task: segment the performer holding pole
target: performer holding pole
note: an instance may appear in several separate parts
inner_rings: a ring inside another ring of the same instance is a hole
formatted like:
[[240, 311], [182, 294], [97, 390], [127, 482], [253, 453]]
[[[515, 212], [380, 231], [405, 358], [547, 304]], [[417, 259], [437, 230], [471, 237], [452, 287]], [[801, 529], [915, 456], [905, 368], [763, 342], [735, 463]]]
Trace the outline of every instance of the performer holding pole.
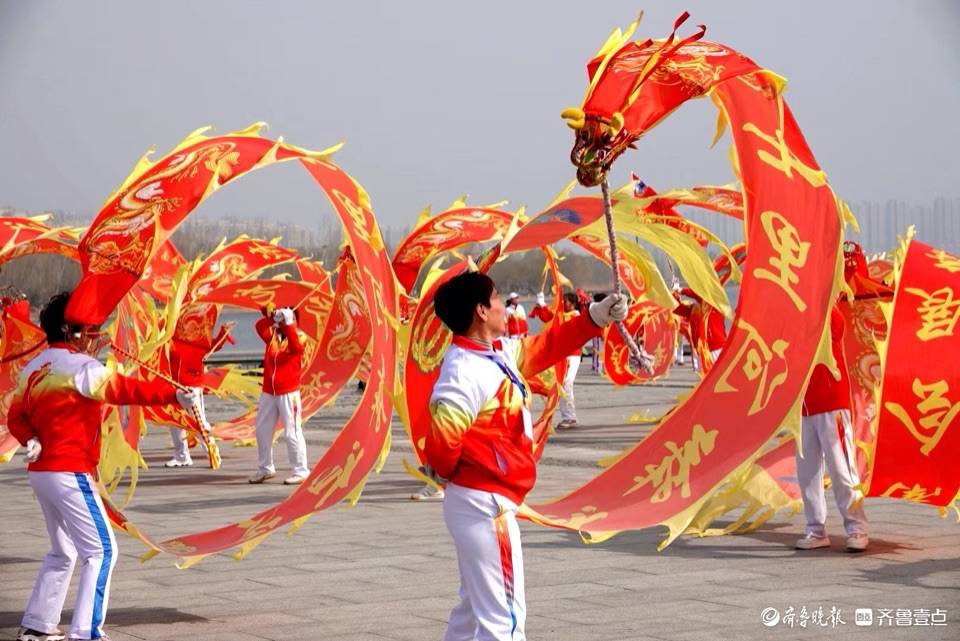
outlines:
[[425, 460], [446, 483], [443, 516], [456, 548], [461, 582], [461, 602], [451, 612], [444, 640], [479, 639], [505, 641], [523, 641], [525, 618], [524, 573], [516, 510], [535, 483], [536, 471], [533, 449], [529, 389], [525, 380], [560, 361], [610, 323], [626, 318], [627, 300], [615, 294], [589, 306], [589, 312], [564, 323], [552, 323], [536, 336], [523, 339], [501, 339], [506, 329], [505, 307], [491, 279], [480, 272], [468, 272], [454, 277], [439, 287], [433, 303], [437, 316], [454, 333], [430, 399], [431, 428], [426, 440]]
[[263, 386], [258, 406], [255, 428], [258, 453], [258, 469], [249, 479], [249, 483], [256, 485], [276, 476], [272, 451], [274, 431], [279, 420], [282, 426], [292, 473], [283, 483], [289, 485], [299, 485], [309, 474], [305, 441], [302, 429], [300, 387], [305, 337], [298, 329], [294, 310], [288, 307], [275, 309], [271, 305], [262, 309], [263, 317], [256, 324], [256, 331], [266, 345], [264, 357]]
[[64, 317], [70, 294], [63, 293], [53, 297], [39, 315], [49, 346], [24, 367], [7, 416], [10, 433], [25, 447], [29, 481], [43, 513], [51, 543], [25, 611], [17, 641], [59, 641], [65, 638], [58, 626], [74, 566], [79, 559], [81, 570], [70, 635], [70, 639], [108, 639], [101, 628], [107, 612], [111, 575], [116, 559], [116, 543], [101, 499], [95, 489], [100, 450], [103, 405], [162, 405], [177, 402], [189, 410], [197, 403], [196, 392], [183, 392], [163, 380], [144, 381], [120, 375], [94, 358], [103, 345], [98, 327], [78, 318]]
[[[228, 342], [232, 344], [236, 341], [229, 335], [234, 323], [227, 323], [222, 326], [216, 338], [211, 339], [210, 334], [202, 331], [192, 332], [178, 324], [171, 342], [169, 356], [171, 375], [179, 384], [196, 390], [200, 409], [205, 416], [203, 401], [203, 379], [205, 371], [203, 360], [211, 353], [218, 351]], [[174, 446], [174, 456], [163, 465], [168, 468], [188, 467], [193, 464], [189, 449], [188, 438], [184, 430], [178, 427], [171, 427], [170, 431]], [[202, 431], [210, 432], [210, 427], [208, 423], [201, 426]]]

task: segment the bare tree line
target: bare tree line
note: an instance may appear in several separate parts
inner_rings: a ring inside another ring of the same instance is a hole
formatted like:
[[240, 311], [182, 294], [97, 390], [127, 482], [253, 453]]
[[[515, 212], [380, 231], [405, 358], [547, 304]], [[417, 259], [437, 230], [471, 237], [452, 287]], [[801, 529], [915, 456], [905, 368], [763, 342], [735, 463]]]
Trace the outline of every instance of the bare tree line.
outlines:
[[[341, 252], [342, 234], [340, 227], [332, 224], [322, 228], [308, 229], [298, 225], [262, 219], [229, 219], [213, 221], [201, 219], [185, 221], [173, 235], [173, 243], [187, 259], [209, 254], [224, 239], [230, 241], [242, 234], [261, 239], [281, 238], [280, 245], [296, 250], [302, 256], [321, 261], [329, 269], [333, 269]], [[79, 280], [80, 272], [78, 264], [64, 257], [51, 254], [18, 257], [0, 267], [0, 287], [11, 286], [26, 295], [34, 307], [41, 305], [58, 292], [71, 290]], [[501, 290], [531, 294], [539, 291], [543, 278], [544, 258], [540, 251], [532, 251], [507, 257], [492, 268], [491, 274]], [[610, 277], [608, 268], [594, 258], [574, 251], [560, 251], [562, 272], [577, 286], [589, 290], [609, 288]], [[393, 254], [398, 242], [410, 232], [386, 229], [383, 235], [389, 254]], [[85, 225], [90, 219], [82, 220], [75, 216], [58, 217], [50, 222], [55, 225]], [[292, 273], [292, 266], [268, 271], [266, 276], [283, 272]], [[468, 248], [466, 253], [478, 253], [480, 247]]]

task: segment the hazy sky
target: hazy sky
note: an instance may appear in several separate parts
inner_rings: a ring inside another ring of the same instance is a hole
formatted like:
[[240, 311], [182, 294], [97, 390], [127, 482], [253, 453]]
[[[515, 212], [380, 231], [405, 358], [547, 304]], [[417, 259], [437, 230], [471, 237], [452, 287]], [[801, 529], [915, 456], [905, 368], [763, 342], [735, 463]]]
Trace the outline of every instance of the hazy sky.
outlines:
[[[789, 79], [787, 98], [813, 150], [837, 191], [848, 200], [897, 198], [927, 204], [936, 196], [960, 197], [960, 81], [960, 2], [836, 1], [776, 2], [712, 1], [386, 2], [244, 2], [238, 1], [72, 2], [0, 0], [0, 204], [32, 211], [52, 209], [94, 213], [150, 144], [162, 155], [192, 129], [209, 124], [222, 134], [261, 119], [271, 124], [268, 134], [311, 149], [346, 141], [336, 160], [369, 190], [377, 216], [386, 227], [405, 227], [428, 202], [440, 209], [464, 191], [475, 204], [507, 199], [537, 211], [574, 175], [568, 157], [573, 136], [558, 116], [563, 107], [580, 104], [586, 83], [585, 64], [615, 26], [627, 26], [639, 9], [647, 9], [638, 36], [664, 37], [683, 8], [693, 14], [683, 34], [706, 22], [708, 40], [726, 43]], [[616, 183], [634, 169], [657, 189], [728, 181], [727, 140], [709, 151], [716, 110], [707, 100], [686, 104], [617, 163]], [[233, 183], [201, 207], [203, 215], [263, 216], [306, 223], [331, 218], [319, 192], [299, 165], [273, 167]]]

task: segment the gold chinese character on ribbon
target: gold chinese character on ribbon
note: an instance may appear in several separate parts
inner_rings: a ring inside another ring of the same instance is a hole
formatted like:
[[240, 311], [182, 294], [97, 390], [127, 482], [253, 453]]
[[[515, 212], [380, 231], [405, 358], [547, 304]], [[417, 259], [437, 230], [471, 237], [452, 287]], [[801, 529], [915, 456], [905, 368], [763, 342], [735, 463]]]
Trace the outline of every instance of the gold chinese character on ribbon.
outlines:
[[794, 171], [807, 181], [812, 187], [820, 187], [826, 184], [826, 177], [823, 171], [809, 166], [802, 162], [786, 143], [784, 136], [784, 104], [782, 96], [778, 95], [777, 100], [778, 107], [779, 125], [772, 135], [761, 131], [754, 123], [747, 123], [742, 126], [742, 130], [754, 135], [771, 146], [774, 154], [760, 148], [757, 153], [760, 160], [785, 174], [787, 178], [792, 180]]
[[375, 252], [384, 250], [384, 244], [378, 228], [375, 225], [371, 227], [367, 216], [362, 207], [352, 200], [345, 194], [334, 188], [331, 193], [347, 212], [353, 224], [353, 229], [361, 240]]
[[665, 446], [669, 452], [658, 465], [646, 464], [645, 469], [646, 475], [634, 477], [635, 484], [622, 495], [626, 496], [649, 484], [653, 486], [654, 492], [650, 499], [654, 503], [665, 501], [670, 498], [673, 488], [680, 488], [680, 496], [687, 499], [690, 495], [690, 478], [691, 468], [701, 463], [702, 456], [713, 451], [718, 430], [705, 431], [702, 425], [695, 424], [690, 438], [679, 446], [674, 441], [666, 441]]
[[353, 472], [359, 462], [363, 458], [365, 450], [361, 448], [359, 441], [354, 441], [352, 451], [347, 457], [343, 466], [335, 465], [325, 473], [317, 476], [306, 488], [306, 492], [319, 496], [313, 509], [318, 510], [325, 506], [326, 501], [330, 498], [337, 489], [347, 489]]
[[960, 257], [954, 256], [942, 250], [934, 250], [934, 251], [927, 253], [926, 256], [935, 260], [935, 266], [951, 273], [956, 273], [960, 272]]
[[915, 502], [927, 502], [932, 498], [939, 496], [942, 490], [940, 487], [935, 488], [933, 492], [929, 492], [918, 484], [914, 484], [912, 488], [900, 482], [896, 482], [889, 487], [881, 496], [885, 497], [898, 498]]
[[960, 317], [960, 300], [955, 297], [953, 290], [946, 286], [930, 293], [918, 288], [906, 287], [905, 291], [921, 298], [922, 301], [917, 310], [921, 320], [921, 328], [916, 332], [916, 336], [922, 341], [928, 341], [944, 337], [953, 336], [955, 327]]
[[[742, 318], [738, 318], [735, 326], [745, 331], [748, 335], [713, 388], [716, 393], [738, 392], [746, 383], [756, 388], [747, 416], [751, 416], [764, 409], [771, 400], [773, 392], [788, 378], [788, 368], [785, 355], [790, 343], [783, 339], [776, 339], [769, 345], [755, 328]], [[745, 380], [741, 382], [736, 381], [739, 373]]]
[[555, 525], [565, 527], [574, 530], [580, 530], [585, 526], [593, 522], [601, 520], [608, 516], [608, 512], [604, 511], [598, 511], [595, 506], [588, 505], [581, 508], [581, 511], [575, 512], [567, 519], [550, 517]]
[[921, 444], [920, 452], [927, 456], [937, 446], [946, 431], [960, 412], [960, 403], [952, 403], [946, 396], [950, 387], [944, 379], [930, 384], [925, 384], [915, 377], [912, 386], [912, 391], [919, 400], [915, 408], [921, 416], [917, 424], [902, 405], [892, 402], [885, 402], [884, 407], [900, 421]]
[[760, 216], [761, 225], [776, 255], [768, 258], [769, 269], [762, 267], [755, 268], [753, 274], [756, 278], [776, 283], [787, 295], [800, 312], [806, 311], [807, 305], [793, 288], [799, 281], [799, 276], [795, 270], [805, 266], [811, 243], [801, 240], [797, 229], [784, 216], [774, 211], [763, 211]]
[[245, 531], [240, 540], [248, 541], [267, 534], [275, 529], [282, 522], [283, 518], [275, 507], [258, 516], [238, 523], [237, 527]]

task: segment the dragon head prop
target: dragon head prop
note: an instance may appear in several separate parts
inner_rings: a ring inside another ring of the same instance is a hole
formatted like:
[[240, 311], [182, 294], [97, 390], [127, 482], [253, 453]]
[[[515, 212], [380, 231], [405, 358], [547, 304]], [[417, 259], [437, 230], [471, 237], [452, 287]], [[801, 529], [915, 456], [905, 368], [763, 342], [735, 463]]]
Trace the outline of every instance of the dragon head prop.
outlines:
[[646, 132], [688, 99], [703, 96], [716, 84], [727, 78], [759, 70], [753, 62], [741, 54], [722, 45], [700, 41], [707, 29], [701, 24], [693, 35], [677, 38], [677, 31], [690, 15], [686, 11], [675, 20], [672, 33], [666, 39], [635, 41], [631, 40], [643, 14], [624, 31], [616, 28], [587, 66], [589, 83], [582, 106], [567, 108], [560, 115], [576, 133], [570, 161], [577, 167], [577, 180], [588, 188], [600, 184], [616, 159]]

